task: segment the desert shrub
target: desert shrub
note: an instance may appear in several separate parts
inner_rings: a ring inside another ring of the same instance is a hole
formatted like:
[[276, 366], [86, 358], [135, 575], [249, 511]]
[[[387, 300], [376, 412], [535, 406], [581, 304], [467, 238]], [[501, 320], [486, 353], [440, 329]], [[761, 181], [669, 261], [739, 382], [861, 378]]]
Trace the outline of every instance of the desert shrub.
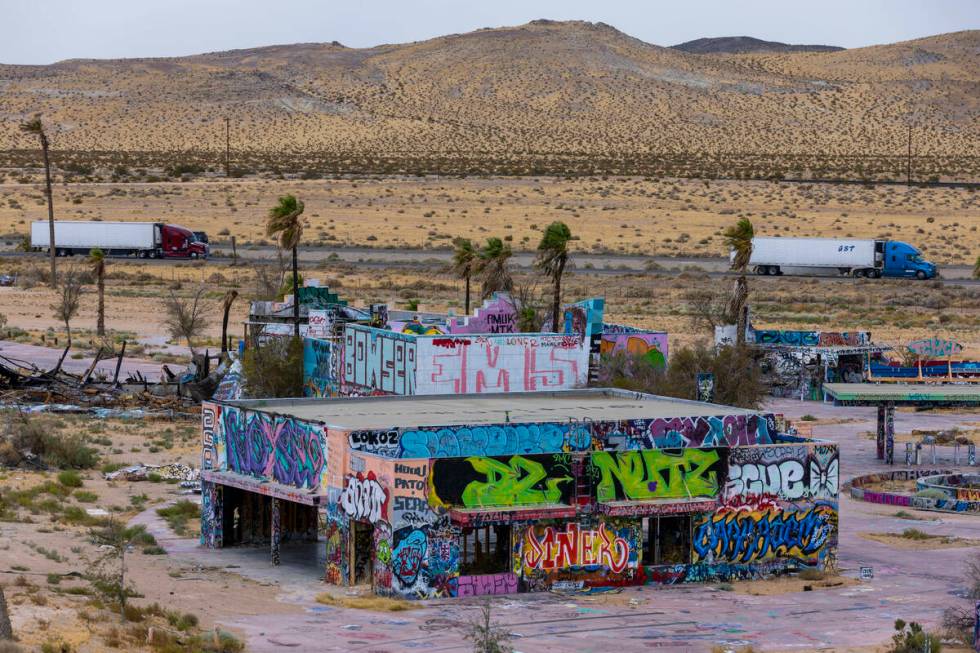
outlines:
[[907, 623], [899, 618], [894, 625], [896, 633], [892, 638], [893, 643], [889, 653], [920, 653], [927, 649], [932, 653], [939, 653], [942, 649], [942, 644], [938, 635], [928, 633], [916, 622]]
[[913, 540], [919, 541], [931, 539], [934, 537], [929, 534], [915, 528], [908, 528], [903, 531], [901, 535], [903, 538]]
[[715, 403], [751, 408], [757, 408], [767, 393], [767, 389], [762, 381], [758, 361], [752, 350], [747, 347], [726, 346], [717, 349], [700, 344], [693, 347], [684, 347], [671, 353], [666, 370], [662, 370], [643, 357], [619, 353], [601, 358], [599, 374], [600, 383], [614, 387], [672, 397], [695, 399], [697, 395], [696, 378], [698, 373], [709, 372], [715, 374]]
[[242, 359], [242, 373], [245, 392], [250, 396], [267, 398], [282, 397], [301, 397], [303, 393], [303, 347], [302, 340], [294, 337], [272, 337], [261, 343], [256, 344], [246, 349]]
[[39, 458], [45, 464], [61, 468], [84, 469], [95, 467], [99, 460], [98, 452], [87, 444], [81, 436], [76, 434], [60, 434], [56, 422], [29, 417], [19, 413], [9, 415], [5, 427], [5, 432], [0, 436], [0, 440], [11, 445], [2, 449], [5, 464], [13, 465], [22, 462], [23, 452], [27, 452]]
[[78, 472], [70, 469], [71, 470], [64, 470], [58, 473], [57, 477], [59, 483], [66, 487], [75, 488], [81, 487], [83, 484], [83, 480]]
[[182, 535], [186, 533], [186, 524], [190, 519], [200, 519], [200, 506], [193, 502], [186, 500], [180, 500], [170, 506], [163, 508], [157, 509], [157, 514], [164, 518], [173, 531], [178, 535]]
[[941, 490], [934, 488], [927, 488], [916, 492], [915, 496], [920, 498], [933, 499], [948, 499], [949, 497], [946, 493]]

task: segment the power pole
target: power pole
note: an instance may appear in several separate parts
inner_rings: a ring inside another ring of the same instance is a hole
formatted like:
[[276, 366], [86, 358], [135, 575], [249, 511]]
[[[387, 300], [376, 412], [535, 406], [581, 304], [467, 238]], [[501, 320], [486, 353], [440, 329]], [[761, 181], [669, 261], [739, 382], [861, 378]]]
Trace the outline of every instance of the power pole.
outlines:
[[912, 127], [911, 122], [908, 127], [908, 139], [907, 162], [907, 186], [911, 186], [911, 171], [912, 149]]
[[225, 176], [230, 178], [230, 118], [225, 116], [226, 136], [225, 167]]

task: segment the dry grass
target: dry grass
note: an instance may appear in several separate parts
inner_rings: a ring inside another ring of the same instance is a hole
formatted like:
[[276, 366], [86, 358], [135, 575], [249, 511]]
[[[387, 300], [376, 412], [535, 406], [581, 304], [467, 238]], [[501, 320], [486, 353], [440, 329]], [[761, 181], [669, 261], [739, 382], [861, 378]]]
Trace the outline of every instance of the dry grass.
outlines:
[[907, 529], [902, 533], [859, 533], [860, 537], [885, 544], [894, 548], [917, 550], [928, 550], [944, 548], [980, 546], [980, 540], [947, 536], [926, 534], [916, 529]]
[[[66, 220], [162, 220], [209, 232], [213, 248], [230, 254], [230, 237], [235, 235], [239, 249], [266, 242], [264, 224], [268, 208], [284, 193], [294, 193], [306, 202], [305, 244], [408, 248], [446, 248], [457, 235], [480, 240], [492, 235], [507, 239], [516, 250], [535, 249], [546, 225], [557, 218], [567, 222], [577, 237], [576, 251], [661, 256], [726, 256], [720, 232], [740, 216], [751, 219], [758, 234], [804, 237], [877, 237], [908, 241], [922, 249], [926, 257], [938, 263], [972, 264], [980, 245], [980, 207], [975, 192], [964, 188], [875, 187], [738, 181], [652, 180], [640, 178], [445, 178], [369, 177], [320, 181], [254, 179], [197, 181], [178, 183], [58, 184], [55, 188], [56, 216]], [[42, 187], [34, 183], [0, 185], [0, 232], [11, 246], [28, 234], [30, 221], [44, 218]]]
[[363, 596], [338, 596], [328, 593], [321, 593], [316, 596], [317, 603], [337, 607], [385, 612], [396, 612], [410, 610], [422, 607], [418, 603], [394, 598], [369, 595]]

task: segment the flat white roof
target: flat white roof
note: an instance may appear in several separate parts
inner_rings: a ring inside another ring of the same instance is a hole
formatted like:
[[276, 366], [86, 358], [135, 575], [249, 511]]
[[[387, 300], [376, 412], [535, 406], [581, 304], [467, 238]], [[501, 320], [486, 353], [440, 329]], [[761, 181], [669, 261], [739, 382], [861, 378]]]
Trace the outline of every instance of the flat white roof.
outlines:
[[415, 427], [513, 423], [622, 420], [730, 415], [759, 415], [764, 413], [733, 407], [610, 389], [590, 389], [548, 392], [472, 395], [403, 396], [321, 399], [273, 399], [223, 402], [238, 407], [295, 417], [307, 421], [323, 423], [332, 428], [356, 430], [380, 429], [411, 426]]

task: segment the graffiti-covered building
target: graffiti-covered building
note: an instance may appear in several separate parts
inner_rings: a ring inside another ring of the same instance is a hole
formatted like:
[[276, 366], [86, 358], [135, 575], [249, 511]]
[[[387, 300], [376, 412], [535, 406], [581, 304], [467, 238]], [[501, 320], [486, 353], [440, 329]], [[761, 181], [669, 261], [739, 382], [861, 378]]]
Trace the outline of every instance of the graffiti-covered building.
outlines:
[[304, 394], [311, 397], [464, 394], [483, 394], [567, 390], [595, 384], [600, 356], [622, 353], [643, 358], [659, 368], [667, 365], [667, 333], [603, 323], [604, 300], [596, 297], [564, 307], [562, 325], [555, 331], [547, 323], [543, 332], [519, 333], [516, 305], [509, 295], [500, 292], [488, 300], [470, 316], [403, 320], [394, 313], [370, 324], [347, 322], [334, 330], [334, 337], [307, 337], [304, 341]]
[[324, 574], [330, 584], [370, 584], [378, 594], [422, 598], [546, 590], [558, 587], [593, 587], [738, 579], [827, 564], [835, 555], [837, 533], [838, 455], [836, 445], [779, 434], [774, 415], [716, 405], [610, 390], [577, 390], [547, 393], [242, 401], [203, 405], [203, 467], [202, 544], [210, 548], [260, 542], [270, 546], [275, 564], [285, 542], [316, 540], [326, 560]]

